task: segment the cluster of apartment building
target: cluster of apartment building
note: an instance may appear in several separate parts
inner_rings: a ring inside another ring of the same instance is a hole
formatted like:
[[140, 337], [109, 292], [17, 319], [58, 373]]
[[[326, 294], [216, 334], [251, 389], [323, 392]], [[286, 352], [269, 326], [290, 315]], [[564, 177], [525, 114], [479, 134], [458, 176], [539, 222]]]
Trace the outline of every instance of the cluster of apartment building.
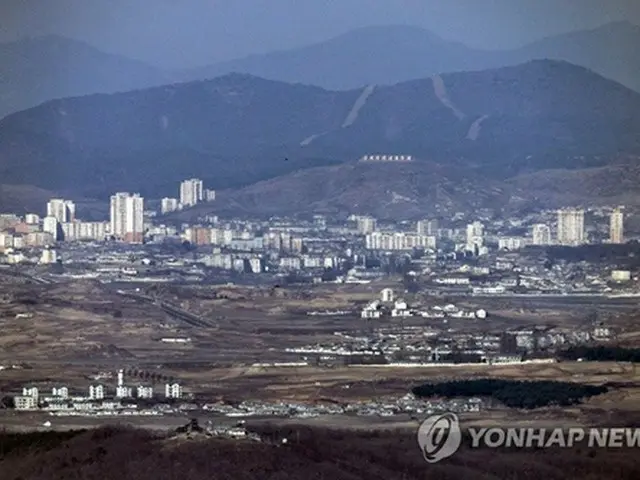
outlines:
[[[356, 217], [358, 233], [365, 235], [365, 248], [369, 250], [408, 251], [418, 248], [433, 250], [437, 249], [440, 240], [452, 240], [457, 242], [454, 250], [466, 252], [479, 256], [486, 255], [489, 251], [489, 244], [496, 244], [499, 250], [517, 250], [529, 245], [546, 246], [554, 245], [567, 246], [579, 246], [588, 243], [585, 225], [585, 210], [569, 208], [556, 211], [556, 225], [540, 223], [531, 225], [529, 236], [515, 236], [487, 235], [485, 224], [477, 220], [468, 224], [462, 235], [454, 229], [439, 228], [437, 220], [428, 220], [418, 221], [414, 232], [383, 230], [378, 230], [376, 219], [369, 217]], [[609, 235], [606, 243], [620, 244], [625, 242], [624, 231], [624, 207], [617, 207], [609, 214]], [[464, 241], [460, 242], [462, 236]]]
[[483, 319], [487, 318], [487, 311], [483, 309], [479, 309], [466, 311], [459, 308], [452, 304], [430, 308], [420, 308], [412, 307], [403, 299], [396, 299], [393, 290], [389, 288], [384, 288], [380, 294], [380, 298], [368, 303], [361, 311], [361, 318], [376, 319], [386, 315], [393, 317], [406, 317], [419, 316], [425, 318], [444, 318], [449, 317], [456, 318]]
[[[152, 400], [157, 396], [153, 386], [138, 384], [135, 388], [124, 383], [124, 370], [119, 370], [117, 374], [117, 383], [114, 393], [110, 394], [106, 386], [102, 384], [90, 385], [86, 395], [72, 395], [69, 388], [65, 386], [52, 387], [51, 394], [42, 394], [36, 386], [23, 387], [22, 395], [14, 396], [14, 405], [16, 410], [33, 410], [44, 408], [51, 411], [60, 410], [71, 410], [84, 411], [96, 408], [96, 403], [100, 403], [101, 407], [108, 409], [114, 409], [114, 405], [125, 400], [136, 399]], [[183, 387], [176, 382], [164, 384], [164, 399], [179, 399], [183, 397]]]
[[[296, 355], [309, 362], [355, 365], [369, 364], [382, 365], [437, 365], [453, 363], [474, 363], [487, 365], [524, 362], [528, 358], [536, 363], [555, 362], [555, 353], [567, 347], [611, 340], [617, 332], [602, 322], [595, 321], [579, 328], [554, 326], [515, 327], [505, 330], [499, 328], [492, 331], [488, 324], [485, 331], [480, 332], [474, 327], [467, 330], [459, 322], [455, 328], [452, 323], [456, 319], [461, 320], [487, 318], [486, 310], [466, 310], [452, 304], [436, 304], [418, 301], [414, 307], [408, 307], [404, 300], [395, 300], [383, 291], [382, 296], [388, 301], [377, 300], [367, 305], [362, 311], [369, 327], [358, 332], [350, 331], [336, 331], [333, 338], [307, 346], [285, 348], [284, 352]], [[371, 320], [384, 314], [388, 315], [395, 310], [421, 316], [426, 322], [412, 322], [401, 313], [394, 320], [380, 323]], [[380, 314], [371, 316], [374, 311]]]
[[[565, 288], [558, 279], [555, 271], [541, 272], [531, 270], [513, 283], [511, 277], [493, 281], [494, 276], [476, 275], [473, 281], [458, 272], [449, 272], [445, 266], [473, 257], [489, 261], [502, 254], [515, 253], [529, 245], [556, 245], [577, 246], [587, 243], [620, 243], [625, 241], [624, 228], [625, 215], [623, 207], [591, 209], [588, 213], [593, 220], [585, 223], [585, 210], [575, 209], [530, 213], [523, 218], [500, 218], [480, 210], [470, 215], [462, 213], [453, 215], [450, 219], [423, 219], [416, 222], [379, 220], [369, 215], [352, 215], [346, 221], [317, 214], [310, 219], [273, 218], [266, 220], [222, 220], [211, 216], [202, 216], [192, 223], [179, 226], [161, 224], [162, 219], [144, 212], [144, 200], [140, 195], [120, 192], [111, 197], [109, 222], [84, 222], [76, 218], [76, 208], [73, 202], [63, 199], [52, 199], [47, 206], [47, 216], [43, 219], [33, 214], [20, 217], [9, 215], [0, 216], [0, 259], [10, 263], [82, 263], [87, 254], [94, 256], [96, 264], [113, 263], [116, 274], [127, 273], [132, 266], [127, 259], [133, 251], [143, 255], [155, 246], [191, 244], [188, 249], [174, 249], [170, 259], [162, 259], [157, 251], [152, 265], [141, 265], [142, 270], [153, 273], [154, 267], [173, 278], [177, 275], [203, 278], [212, 273], [206, 269], [221, 269], [227, 272], [213, 272], [233, 277], [237, 273], [284, 275], [316, 281], [339, 281], [365, 283], [389, 273], [399, 273], [398, 259], [410, 260], [412, 270], [428, 273], [429, 282], [438, 288], [448, 288], [476, 294], [496, 294], [508, 292], [525, 284], [534, 285], [540, 290]], [[192, 179], [180, 185], [187, 204], [200, 201], [201, 181]], [[128, 250], [122, 258], [110, 261], [104, 249], [92, 248], [93, 242], [72, 242], [80, 239], [115, 242], [110, 254]], [[607, 273], [618, 283], [633, 275], [623, 267], [613, 267]], [[496, 265], [488, 265], [496, 272], [502, 271], [496, 258]], [[606, 288], [606, 279], [600, 278], [600, 290]], [[126, 274], [136, 281], [143, 281], [139, 276]], [[604, 228], [604, 218], [608, 218], [608, 229]], [[68, 246], [60, 239], [71, 241]]]
[[[13, 251], [31, 248], [46, 248], [53, 251], [52, 247], [59, 241], [103, 241], [111, 238], [118, 241], [129, 243], [142, 243], [150, 226], [146, 218], [144, 198], [139, 193], [117, 192], [109, 198], [109, 221], [83, 221], [76, 216], [76, 204], [71, 200], [59, 198], [51, 199], [46, 206], [46, 216], [30, 213], [22, 217], [9, 214], [0, 214], [0, 254], [9, 251], [9, 257], [12, 262], [18, 263], [25, 258], [20, 252], [13, 255]], [[215, 199], [215, 191], [204, 189], [202, 179], [189, 179], [180, 184], [180, 199], [166, 198], [162, 200], [161, 213], [168, 213]], [[49, 252], [43, 256], [42, 263], [56, 263], [55, 253]]]
[[338, 404], [333, 402], [314, 402], [309, 404], [286, 402], [277, 402], [273, 403], [257, 401], [245, 401], [235, 406], [221, 403], [204, 405], [202, 409], [230, 417], [272, 416], [298, 418], [310, 418], [327, 415], [341, 415], [376, 416], [389, 417], [402, 414], [430, 414], [437, 411], [461, 412], [478, 412], [485, 406], [485, 402], [478, 398], [426, 400], [416, 397], [412, 394], [407, 394], [400, 397], [386, 396], [367, 401], [355, 401]]
[[[511, 237], [501, 238], [500, 248], [512, 250], [521, 248], [529, 244], [534, 245], [545, 245], [578, 246], [588, 243], [585, 225], [585, 213], [583, 209], [568, 208], [557, 211], [557, 219], [555, 227], [556, 235], [554, 240], [551, 226], [544, 224], [533, 224], [531, 238], [521, 237]], [[616, 244], [621, 244], [625, 242], [624, 229], [624, 207], [615, 207], [609, 216], [609, 236], [605, 243]]]
[[215, 200], [216, 196], [215, 190], [205, 189], [202, 180], [195, 178], [182, 181], [179, 190], [179, 198], [171, 197], [166, 197], [161, 200], [161, 214], [166, 214], [186, 208], [192, 207], [203, 202], [211, 202]]

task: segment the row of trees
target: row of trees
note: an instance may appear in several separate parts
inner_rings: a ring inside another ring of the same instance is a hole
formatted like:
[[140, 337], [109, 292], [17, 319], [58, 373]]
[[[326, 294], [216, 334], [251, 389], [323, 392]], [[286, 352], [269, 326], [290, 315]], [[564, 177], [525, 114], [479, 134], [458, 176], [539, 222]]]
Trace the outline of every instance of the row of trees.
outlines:
[[155, 382], [164, 382], [173, 383], [175, 379], [171, 376], [168, 376], [163, 374], [151, 372], [144, 370], [133, 369], [129, 369], [124, 371], [124, 375], [127, 377], [136, 377], [146, 381]]
[[607, 387], [601, 386], [582, 385], [577, 383], [550, 381], [520, 381], [496, 379], [473, 379], [471, 380], [460, 380], [420, 385], [412, 389], [413, 394], [419, 397], [443, 397], [447, 398], [464, 397], [491, 397], [509, 407], [530, 409], [553, 405], [569, 406], [579, 403], [582, 399], [601, 394], [607, 391]]
[[627, 348], [611, 346], [576, 346], [559, 353], [560, 358], [567, 360], [574, 360], [583, 359], [587, 361], [606, 361], [629, 362], [637, 363], [640, 362], [640, 348]]
[[81, 480], [164, 479], [196, 480], [209, 479], [277, 480], [322, 479], [340, 480], [347, 479], [427, 480], [469, 478], [566, 480], [567, 476], [595, 480], [615, 478], [624, 479], [640, 478], [640, 459], [635, 448], [590, 449], [580, 448], [510, 449], [469, 448], [469, 441], [464, 436], [460, 452], [437, 464], [427, 465], [417, 444], [414, 431], [366, 429], [308, 427], [257, 422], [248, 428], [261, 436], [264, 442], [243, 442], [216, 438], [195, 442], [174, 442], [169, 448], [166, 440], [157, 438], [157, 432], [108, 427], [86, 432], [40, 432], [33, 434], [9, 434], [0, 432], [0, 478], [5, 479]]

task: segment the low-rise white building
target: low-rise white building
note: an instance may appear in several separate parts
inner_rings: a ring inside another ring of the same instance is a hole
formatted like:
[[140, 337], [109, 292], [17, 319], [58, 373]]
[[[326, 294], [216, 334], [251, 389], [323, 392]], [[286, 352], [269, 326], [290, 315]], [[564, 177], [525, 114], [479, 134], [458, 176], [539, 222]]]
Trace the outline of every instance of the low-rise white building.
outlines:
[[37, 403], [37, 401], [39, 397], [39, 393], [38, 388], [34, 387], [24, 387], [23, 390], [23, 396], [29, 396], [35, 398]]
[[25, 395], [19, 396], [14, 397], [14, 401], [15, 409], [22, 411], [34, 410], [38, 408], [37, 398], [29, 395]]
[[280, 268], [284, 269], [293, 270], [300, 270], [301, 268], [301, 259], [296, 257], [282, 257], [284, 258], [280, 258], [280, 263], [279, 261]]
[[434, 283], [445, 285], [470, 285], [470, 277], [442, 277], [434, 279]]
[[395, 302], [395, 309], [398, 310], [406, 310], [408, 309], [408, 305], [407, 304], [404, 300], [400, 299], [399, 300]]
[[142, 385], [137, 387], [137, 397], [140, 398], [145, 399], [149, 399], [153, 398], [153, 387], [143, 386]]
[[361, 318], [369, 319], [374, 318], [380, 318], [382, 313], [380, 310], [374, 309], [368, 309], [366, 308], [361, 311]]
[[126, 398], [130, 398], [133, 396], [132, 393], [132, 389], [133, 388], [122, 385], [123, 386], [118, 386], [116, 389], [116, 398], [122, 398], [120, 399]]
[[177, 383], [172, 383], [174, 384], [166, 384], [165, 387], [165, 397], [168, 398], [175, 398], [177, 399], [182, 398], [183, 392], [181, 385]]
[[68, 388], [63, 386], [64, 387], [57, 387], [59, 388], [54, 387], [52, 390], [52, 396], [54, 397], [58, 397], [62, 399], [67, 399], [69, 396], [69, 392]]
[[611, 274], [611, 279], [616, 282], [626, 282], [631, 280], [631, 272], [626, 270], [613, 270]]
[[105, 389], [103, 385], [91, 385], [89, 388], [89, 398], [93, 400], [100, 400], [104, 399], [105, 395]]
[[390, 303], [394, 301], [394, 291], [390, 288], [386, 288], [381, 291], [381, 301], [386, 303]]
[[498, 245], [500, 250], [511, 250], [509, 251], [518, 250], [524, 248], [529, 242], [527, 238], [521, 237], [501, 237], [498, 241]]

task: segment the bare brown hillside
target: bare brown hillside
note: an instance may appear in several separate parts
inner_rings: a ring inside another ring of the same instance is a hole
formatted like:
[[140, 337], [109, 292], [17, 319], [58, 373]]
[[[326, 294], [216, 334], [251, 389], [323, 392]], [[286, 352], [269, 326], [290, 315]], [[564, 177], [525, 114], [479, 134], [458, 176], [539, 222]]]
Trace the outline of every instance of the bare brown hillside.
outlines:
[[[521, 450], [498, 451], [491, 449], [472, 450], [464, 447], [452, 457], [435, 464], [427, 464], [422, 457], [413, 433], [385, 431], [369, 432], [350, 432], [298, 427], [286, 431], [267, 428], [262, 431], [265, 442], [212, 439], [163, 439], [143, 431], [114, 428], [107, 428], [81, 433], [46, 433], [22, 435], [0, 434], [0, 468], [3, 480], [59, 480], [63, 479], [138, 480], [244, 479], [249, 480], [323, 479], [340, 480], [381, 479], [389, 480], [472, 479], [564, 480], [573, 479], [590, 480], [613, 479], [620, 480], [640, 478], [640, 459], [633, 450], [563, 449]], [[280, 441], [284, 436], [290, 440], [284, 446]]]

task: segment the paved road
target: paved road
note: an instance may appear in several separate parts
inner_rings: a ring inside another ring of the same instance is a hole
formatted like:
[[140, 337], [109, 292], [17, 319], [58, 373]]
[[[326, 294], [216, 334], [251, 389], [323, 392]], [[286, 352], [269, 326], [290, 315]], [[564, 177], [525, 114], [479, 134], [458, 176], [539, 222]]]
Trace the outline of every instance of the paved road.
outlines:
[[186, 323], [191, 326], [201, 328], [217, 328], [217, 326], [213, 324], [206, 319], [185, 310], [168, 302], [161, 301], [149, 296], [137, 293], [129, 292], [122, 290], [118, 290], [117, 293], [125, 297], [134, 299], [146, 303], [154, 305], [161, 309], [174, 318]]
[[11, 276], [11, 277], [22, 278], [29, 280], [37, 284], [44, 285], [48, 285], [56, 283], [53, 280], [39, 276], [35, 276], [11, 267], [4, 267], [0, 269], [0, 275]]

